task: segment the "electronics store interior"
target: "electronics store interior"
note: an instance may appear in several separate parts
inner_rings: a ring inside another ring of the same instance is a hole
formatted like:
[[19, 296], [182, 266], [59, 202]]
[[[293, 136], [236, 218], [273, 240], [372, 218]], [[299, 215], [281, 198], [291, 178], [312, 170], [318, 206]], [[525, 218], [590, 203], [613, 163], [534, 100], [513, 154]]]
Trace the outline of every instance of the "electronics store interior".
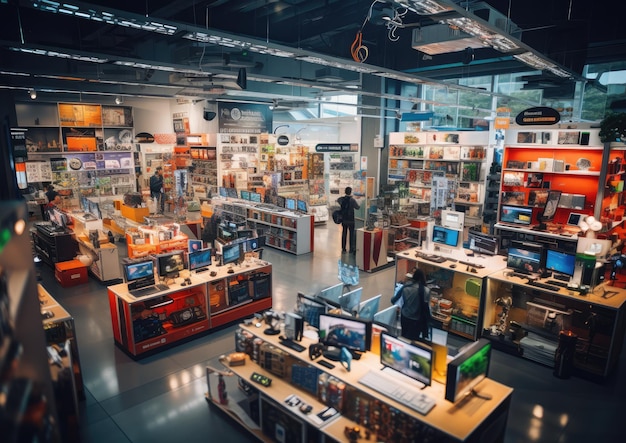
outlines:
[[[195, 42], [189, 63], [140, 63], [138, 58], [90, 53], [94, 40], [120, 42], [121, 35], [81, 28], [86, 38], [70, 38], [73, 26], [57, 26], [67, 41], [82, 41], [80, 50], [35, 49], [33, 33], [7, 48], [8, 35], [0, 39], [0, 52], [11, 66], [0, 71], [3, 177], [0, 186], [0, 433], [3, 442], [130, 442], [211, 441], [303, 443], [404, 442], [559, 443], [624, 440], [620, 423], [626, 392], [624, 341], [626, 330], [626, 117], [583, 118], [577, 101], [540, 101], [452, 82], [426, 81], [403, 68], [366, 71], [367, 43], [373, 58], [380, 49], [358, 33], [353, 60], [342, 61], [297, 48], [206, 29], [188, 22], [183, 40]], [[172, 39], [182, 33], [142, 12], [126, 19], [94, 9], [44, 0], [21, 7], [0, 0], [0, 12], [23, 11], [26, 23], [53, 15], [117, 30], [148, 52], [170, 51], [139, 37], [145, 33]], [[414, 30], [399, 8], [410, 2], [409, 15], [432, 16], [424, 8], [444, 7], [444, 20], [460, 33], [469, 18], [488, 28], [489, 23], [450, 0], [374, 1], [365, 12], [365, 31], [385, 4], [394, 4], [382, 42]], [[329, 101], [336, 75], [348, 73], [360, 75], [359, 115], [345, 114]], [[298, 121], [293, 114], [313, 112], [280, 94], [261, 93], [259, 85], [313, 90], [317, 117]], [[463, 69], [477, 66], [483, 50], [498, 51], [496, 33], [488, 41], [464, 49]], [[19, 75], [22, 57], [55, 58], [48, 74]], [[83, 88], [77, 93], [27, 85], [35, 79]], [[303, 78], [263, 76], [278, 57], [277, 68]], [[108, 69], [132, 72], [108, 87]], [[517, 52], [511, 58], [535, 74], [538, 68]], [[568, 78], [581, 98], [592, 87]], [[483, 94], [492, 104], [461, 104]], [[561, 72], [555, 61], [536, 75]], [[381, 113], [374, 118], [361, 114], [369, 105]], [[84, 67], [97, 64], [97, 80]], [[154, 93], [167, 85], [180, 92]], [[234, 1], [213, 2], [215, 11]], [[507, 44], [525, 45], [508, 35]], [[116, 43], [116, 55], [127, 46]]]

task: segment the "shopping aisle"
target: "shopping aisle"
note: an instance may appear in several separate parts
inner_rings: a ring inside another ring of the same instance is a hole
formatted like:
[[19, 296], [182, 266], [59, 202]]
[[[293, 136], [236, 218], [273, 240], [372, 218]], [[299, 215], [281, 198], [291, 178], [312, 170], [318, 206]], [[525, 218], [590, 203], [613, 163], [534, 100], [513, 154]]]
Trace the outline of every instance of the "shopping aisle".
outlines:
[[[206, 390], [204, 371], [207, 360], [234, 349], [234, 325], [136, 362], [114, 346], [106, 288], [91, 278], [88, 284], [73, 288], [61, 288], [54, 279], [52, 270], [44, 265], [41, 271], [43, 284], [75, 319], [86, 393], [81, 419], [82, 442], [146, 442], [154, 443], [226, 441], [230, 443], [256, 441], [223, 414], [208, 406], [204, 398]], [[626, 393], [626, 363], [623, 351], [617, 373], [604, 386], [576, 378], [561, 380], [552, 376], [553, 370], [494, 350], [490, 374], [491, 378], [514, 388], [506, 438], [506, 443], [622, 441], [619, 423]], [[293, 309], [298, 291], [313, 294], [324, 287], [337, 283], [338, 260], [341, 256], [340, 228], [333, 224], [315, 227], [315, 253], [297, 256], [266, 248], [263, 257], [273, 264], [274, 309], [287, 311]], [[393, 267], [377, 272], [360, 274], [360, 284], [364, 289], [364, 299], [382, 293], [382, 308], [389, 306], [395, 271]], [[354, 262], [354, 255], [344, 254], [343, 259]], [[460, 410], [461, 414], [472, 412]]]

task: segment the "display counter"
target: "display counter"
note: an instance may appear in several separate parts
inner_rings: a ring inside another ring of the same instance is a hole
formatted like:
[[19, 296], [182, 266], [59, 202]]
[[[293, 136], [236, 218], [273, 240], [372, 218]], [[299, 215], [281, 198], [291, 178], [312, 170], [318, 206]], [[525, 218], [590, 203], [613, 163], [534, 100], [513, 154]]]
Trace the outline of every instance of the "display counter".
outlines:
[[506, 264], [502, 256], [469, 256], [462, 250], [457, 249], [450, 252], [441, 252], [427, 251], [420, 248], [413, 248], [396, 254], [396, 282], [405, 282], [407, 273], [412, 273], [415, 268], [423, 269], [431, 291], [431, 310], [433, 318], [441, 323], [443, 328], [454, 334], [470, 339], [475, 340], [479, 338], [481, 334], [482, 307], [484, 296], [485, 281], [487, 276], [496, 271], [504, 269]]
[[[211, 265], [207, 271], [198, 274], [184, 271], [181, 277], [168, 280], [169, 289], [141, 297], [136, 297], [129, 293], [127, 285], [123, 283], [108, 287], [108, 295], [115, 343], [132, 357], [138, 357], [199, 335], [213, 328], [236, 321], [272, 307], [271, 264], [261, 260], [248, 258], [241, 265], [221, 266]], [[185, 281], [187, 274], [191, 282]]]
[[[509, 271], [501, 270], [488, 275], [482, 329], [483, 336], [492, 340], [495, 346], [551, 367], [555, 366], [555, 356], [561, 329], [571, 331], [576, 337], [576, 345], [573, 360], [574, 374], [604, 379], [609, 375], [616, 365], [622, 348], [626, 324], [625, 320], [626, 290], [604, 283], [587, 292], [556, 286], [547, 279], [540, 279], [533, 283], [527, 279], [509, 275]], [[547, 285], [551, 288], [538, 287], [536, 283]]]
[[[239, 383], [219, 374], [224, 367], [213, 362], [207, 372], [210, 402], [228, 413], [240, 423], [265, 441], [282, 441], [289, 442], [312, 441], [304, 436], [312, 436], [315, 441], [330, 441], [349, 442], [344, 429], [360, 426], [361, 438], [365, 438], [365, 431], [377, 436], [375, 440], [389, 442], [411, 440], [446, 442], [503, 441], [512, 389], [489, 379], [482, 380], [475, 390], [485, 396], [491, 396], [490, 401], [472, 395], [454, 404], [444, 399], [445, 385], [437, 383], [420, 390], [423, 385], [399, 373], [383, 371], [387, 377], [396, 377], [406, 386], [406, 393], [425, 394], [435, 400], [435, 407], [423, 416], [404, 405], [382, 395], [360, 383], [359, 379], [369, 372], [382, 370], [379, 356], [371, 351], [363, 354], [359, 360], [353, 360], [349, 372], [337, 361], [334, 369], [329, 369], [309, 359], [308, 351], [297, 352], [281, 344], [278, 337], [263, 334], [265, 326], [242, 325], [236, 340], [237, 344], [249, 352], [243, 366], [233, 366], [228, 369], [242, 379]], [[267, 387], [251, 382], [250, 377], [255, 371], [272, 379], [271, 385]], [[263, 346], [269, 346], [274, 350], [271, 356], [259, 357], [259, 364], [251, 357], [262, 351]], [[322, 422], [320, 415], [330, 406], [334, 407], [339, 413]], [[305, 348], [317, 341], [309, 338], [307, 331], [301, 343]], [[281, 377], [277, 367], [271, 365], [279, 361], [283, 364], [285, 376]], [[311, 409], [307, 414], [299, 409], [302, 404], [310, 405]], [[324, 380], [329, 382], [321, 395], [318, 388]], [[242, 382], [247, 395], [240, 401]], [[300, 403], [289, 401], [291, 395], [296, 395]], [[268, 367], [268, 357], [273, 362]]]

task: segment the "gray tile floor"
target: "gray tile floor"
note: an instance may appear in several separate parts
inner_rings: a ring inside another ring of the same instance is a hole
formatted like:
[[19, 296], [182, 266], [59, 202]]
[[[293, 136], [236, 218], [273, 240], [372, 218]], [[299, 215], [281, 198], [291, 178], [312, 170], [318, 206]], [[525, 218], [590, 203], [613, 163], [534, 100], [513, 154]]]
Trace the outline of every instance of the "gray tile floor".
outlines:
[[[204, 367], [208, 360], [234, 348], [234, 325], [136, 362], [115, 347], [113, 340], [106, 287], [91, 279], [87, 285], [71, 288], [61, 288], [54, 279], [52, 270], [44, 265], [41, 269], [42, 283], [75, 319], [87, 399], [81, 404], [81, 436], [83, 442], [187, 443], [225, 441], [229, 443], [255, 441], [252, 437], [224, 415], [208, 406], [204, 398], [205, 390]], [[619, 365], [613, 376], [604, 385], [577, 378], [563, 380], [553, 377], [552, 369], [494, 350], [490, 374], [491, 378], [514, 388], [505, 441], [509, 443], [542, 442], [624, 442], [621, 420], [626, 406], [626, 358], [622, 352]], [[298, 291], [312, 293], [337, 282], [337, 263], [340, 257], [340, 228], [329, 223], [315, 228], [315, 252], [298, 257], [266, 247], [263, 257], [273, 264], [274, 309], [292, 311]], [[382, 292], [382, 307], [389, 306], [395, 271], [393, 267], [373, 273], [360, 273], [360, 282], [366, 299]], [[354, 260], [354, 256], [344, 255], [344, 260]], [[118, 242], [118, 247], [123, 250], [126, 244]]]

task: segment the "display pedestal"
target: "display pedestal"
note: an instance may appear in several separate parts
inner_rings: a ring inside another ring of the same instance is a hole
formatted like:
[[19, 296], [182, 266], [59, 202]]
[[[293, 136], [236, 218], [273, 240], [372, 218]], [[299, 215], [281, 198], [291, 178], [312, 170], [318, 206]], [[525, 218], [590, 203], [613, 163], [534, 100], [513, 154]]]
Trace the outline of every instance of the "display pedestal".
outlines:
[[386, 267], [393, 263], [393, 259], [387, 257], [388, 229], [375, 228], [374, 230], [367, 230], [361, 228], [356, 230], [356, 262], [358, 269], [368, 272], [372, 272], [381, 268]]

